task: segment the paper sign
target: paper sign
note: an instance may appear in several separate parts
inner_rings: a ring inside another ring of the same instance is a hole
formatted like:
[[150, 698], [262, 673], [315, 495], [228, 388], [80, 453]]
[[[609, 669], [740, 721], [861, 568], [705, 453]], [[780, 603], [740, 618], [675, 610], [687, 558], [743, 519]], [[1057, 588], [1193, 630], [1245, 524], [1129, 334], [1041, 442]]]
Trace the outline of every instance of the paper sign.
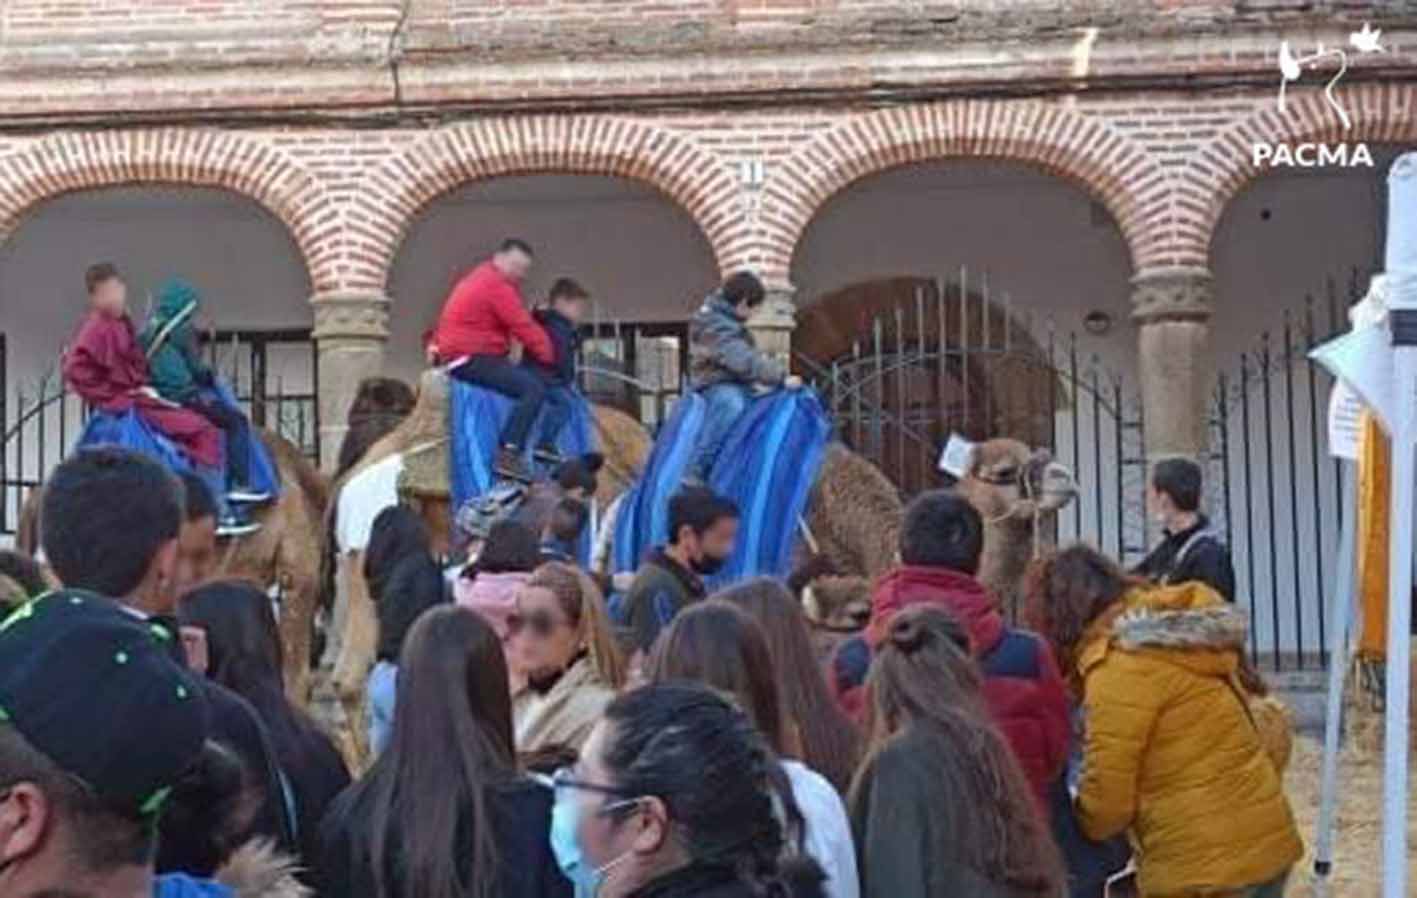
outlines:
[[1331, 392], [1328, 413], [1328, 453], [1337, 458], [1357, 460], [1361, 444], [1361, 419], [1363, 405], [1357, 394], [1345, 382], [1337, 381]]
[[956, 433], [952, 433], [943, 450], [937, 465], [938, 469], [958, 479], [962, 479], [967, 473], [969, 469], [975, 444]]
[[1328, 341], [1310, 352], [1310, 356], [1350, 389], [1365, 406], [1373, 411], [1386, 431], [1391, 433], [1401, 397], [1411, 402], [1411, 384], [1404, 390], [1396, 389], [1394, 361], [1387, 327], [1379, 325], [1355, 330]]

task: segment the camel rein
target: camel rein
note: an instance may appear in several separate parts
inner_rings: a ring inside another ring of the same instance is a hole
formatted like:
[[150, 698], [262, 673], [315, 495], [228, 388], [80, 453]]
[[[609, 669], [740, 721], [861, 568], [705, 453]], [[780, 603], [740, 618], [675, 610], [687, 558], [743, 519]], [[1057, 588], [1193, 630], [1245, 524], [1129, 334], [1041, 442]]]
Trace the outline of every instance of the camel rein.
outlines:
[[[996, 486], [1016, 485], [1020, 487], [1024, 499], [1030, 501], [1032, 508], [1032, 538], [1033, 544], [1031, 557], [1035, 559], [1042, 555], [1041, 531], [1041, 507], [1034, 497], [1028, 469], [1024, 467], [1012, 483], [1006, 480], [977, 477], [981, 481]], [[995, 516], [984, 519], [983, 524], [988, 527], [1000, 524], [1014, 515], [1013, 509], [1008, 509]]]

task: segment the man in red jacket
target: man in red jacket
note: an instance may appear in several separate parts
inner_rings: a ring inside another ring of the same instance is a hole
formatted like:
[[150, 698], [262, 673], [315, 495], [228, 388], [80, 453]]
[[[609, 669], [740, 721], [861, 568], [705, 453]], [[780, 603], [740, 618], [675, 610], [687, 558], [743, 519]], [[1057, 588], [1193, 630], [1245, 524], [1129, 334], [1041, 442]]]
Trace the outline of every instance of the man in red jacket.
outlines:
[[521, 480], [531, 480], [522, 452], [545, 397], [546, 382], [530, 370], [514, 363], [509, 357], [512, 339], [519, 341], [530, 358], [549, 366], [556, 362], [553, 346], [546, 333], [527, 311], [518, 286], [530, 269], [533, 256], [531, 246], [519, 239], [507, 239], [492, 257], [459, 279], [445, 303], [430, 346], [430, 355], [454, 366], [450, 374], [460, 380], [493, 389], [515, 400], [515, 405], [502, 430], [494, 470], [498, 475]]
[[842, 644], [833, 658], [831, 683], [839, 701], [849, 712], [859, 710], [862, 687], [873, 649], [885, 636], [894, 613], [917, 604], [930, 604], [951, 612], [970, 634], [971, 647], [984, 679], [983, 694], [991, 716], [1011, 746], [1042, 807], [1067, 760], [1071, 728], [1065, 687], [1049, 645], [1035, 634], [1011, 628], [1003, 619], [994, 596], [975, 579], [983, 546], [983, 524], [979, 514], [965, 499], [947, 490], [922, 493], [906, 509], [900, 537], [901, 565], [878, 580], [872, 596], [872, 616], [865, 633]]

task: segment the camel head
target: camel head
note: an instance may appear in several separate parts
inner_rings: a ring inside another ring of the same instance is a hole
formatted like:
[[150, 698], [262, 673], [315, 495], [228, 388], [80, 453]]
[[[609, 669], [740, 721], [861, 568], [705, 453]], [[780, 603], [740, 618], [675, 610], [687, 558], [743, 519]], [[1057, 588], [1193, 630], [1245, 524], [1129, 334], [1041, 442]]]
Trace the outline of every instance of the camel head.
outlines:
[[987, 526], [1009, 522], [1031, 525], [1034, 519], [1054, 515], [1076, 498], [1077, 488], [1070, 469], [1053, 460], [1047, 449], [1030, 450], [1022, 441], [1006, 438], [997, 438], [982, 442], [975, 446], [969, 469], [957, 488], [981, 514]]

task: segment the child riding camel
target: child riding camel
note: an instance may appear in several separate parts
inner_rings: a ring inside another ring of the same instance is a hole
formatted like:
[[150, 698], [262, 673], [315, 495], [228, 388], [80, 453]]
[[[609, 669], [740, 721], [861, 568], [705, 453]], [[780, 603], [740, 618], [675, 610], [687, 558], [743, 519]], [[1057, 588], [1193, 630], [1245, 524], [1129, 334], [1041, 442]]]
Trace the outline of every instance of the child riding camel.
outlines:
[[533, 316], [545, 331], [554, 348], [555, 362], [549, 366], [533, 360], [524, 360], [546, 383], [545, 406], [534, 453], [538, 459], [557, 466], [562, 461], [556, 445], [557, 436], [570, 418], [574, 396], [577, 358], [580, 340], [577, 328], [583, 318], [589, 294], [579, 283], [570, 278], [559, 278], [554, 282], [548, 296], [548, 307], [534, 311]]
[[190, 284], [180, 279], [170, 279], [158, 289], [156, 308], [139, 336], [147, 357], [152, 385], [163, 398], [196, 412], [223, 431], [226, 437], [227, 500], [237, 503], [265, 502], [271, 496], [251, 488], [250, 458], [252, 449], [249, 423], [240, 411], [217, 399], [211, 391], [216, 382], [215, 372], [200, 359], [193, 320], [200, 307], [200, 296]]
[[705, 397], [707, 409], [688, 480], [707, 483], [723, 442], [732, 426], [748, 405], [756, 387], [785, 387], [793, 390], [801, 386], [801, 378], [787, 373], [782, 365], [757, 349], [753, 335], [745, 323], [765, 298], [765, 288], [757, 276], [749, 272], [739, 272], [728, 278], [721, 287], [709, 296], [690, 321], [690, 387]]
[[[89, 405], [102, 412], [120, 415], [135, 409], [144, 421], [177, 444], [198, 471], [211, 474], [222, 464], [222, 434], [204, 416], [164, 398], [150, 385], [148, 361], [139, 343], [126, 306], [126, 286], [114, 264], [102, 263], [89, 267], [85, 277], [90, 307], [62, 361], [62, 369], [66, 384]], [[227, 520], [219, 530], [222, 535], [234, 535], [235, 522]]]
[[526, 242], [509, 238], [490, 259], [459, 279], [446, 301], [428, 350], [431, 357], [451, 366], [450, 375], [460, 380], [492, 389], [511, 398], [516, 402], [499, 436], [499, 450], [492, 466], [497, 475], [528, 482], [532, 475], [521, 455], [548, 390], [544, 379], [528, 368], [517, 364], [509, 357], [513, 339], [519, 341], [530, 358], [545, 365], [555, 365], [556, 357], [550, 338], [527, 310], [518, 286], [530, 269], [534, 252]]

